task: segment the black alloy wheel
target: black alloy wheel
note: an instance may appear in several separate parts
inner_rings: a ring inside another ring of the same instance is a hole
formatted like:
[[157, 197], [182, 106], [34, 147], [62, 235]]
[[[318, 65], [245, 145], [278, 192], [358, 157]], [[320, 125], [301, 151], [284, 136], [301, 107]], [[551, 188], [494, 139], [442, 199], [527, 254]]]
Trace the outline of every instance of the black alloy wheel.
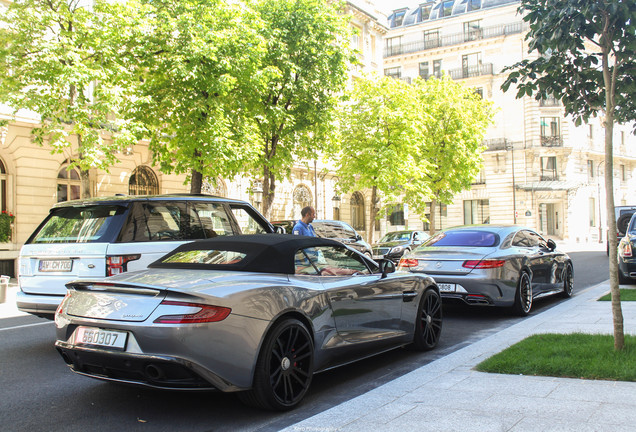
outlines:
[[424, 293], [420, 301], [415, 326], [415, 332], [413, 342], [410, 346], [417, 350], [424, 351], [431, 350], [437, 345], [441, 335], [442, 325], [442, 302], [439, 294], [436, 290], [428, 288]]
[[522, 272], [518, 281], [513, 310], [516, 315], [523, 316], [527, 316], [532, 308], [533, 294], [532, 286], [529, 274], [525, 272]]
[[568, 298], [572, 296], [574, 286], [573, 271], [571, 264], [567, 263], [564, 272], [563, 278], [563, 282], [564, 286], [563, 291], [561, 294], [563, 297]]
[[239, 394], [244, 403], [266, 409], [282, 411], [291, 409], [298, 405], [305, 395], [312, 381], [314, 348], [312, 339], [304, 324], [295, 319], [285, 319], [274, 326], [267, 336], [264, 343], [256, 365], [253, 389]]

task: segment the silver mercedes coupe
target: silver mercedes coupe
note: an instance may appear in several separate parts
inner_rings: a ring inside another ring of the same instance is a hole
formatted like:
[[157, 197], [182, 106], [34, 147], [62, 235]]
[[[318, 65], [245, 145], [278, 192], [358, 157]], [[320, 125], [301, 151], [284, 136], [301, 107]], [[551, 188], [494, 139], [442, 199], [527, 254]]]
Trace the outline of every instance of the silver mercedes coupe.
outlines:
[[268, 234], [218, 237], [184, 244], [141, 271], [123, 274], [100, 280], [80, 280], [67, 284], [68, 292], [55, 315], [57, 350], [74, 372], [98, 379], [164, 389], [236, 391], [243, 403], [267, 409], [286, 410], [298, 405], [308, 390], [313, 374], [398, 347], [408, 346], [427, 351], [437, 345], [442, 329], [441, 297], [434, 280], [427, 275], [396, 271], [391, 261], [376, 262], [334, 240], [301, 236]]
[[572, 261], [567, 254], [559, 250], [553, 240], [546, 240], [536, 232], [522, 226], [485, 224], [453, 227], [439, 232], [401, 259], [397, 270], [430, 275], [434, 278], [444, 301], [457, 300], [473, 305], [509, 307], [516, 315], [528, 316], [535, 298], [558, 293], [565, 297], [571, 297], [574, 284]]

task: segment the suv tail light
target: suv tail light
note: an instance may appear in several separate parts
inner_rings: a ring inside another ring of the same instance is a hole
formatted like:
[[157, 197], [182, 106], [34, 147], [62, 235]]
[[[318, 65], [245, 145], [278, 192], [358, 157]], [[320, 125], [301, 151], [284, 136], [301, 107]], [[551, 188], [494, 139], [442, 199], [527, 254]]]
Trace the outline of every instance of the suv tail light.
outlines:
[[471, 269], [485, 269], [496, 268], [504, 266], [506, 260], [468, 260], [463, 263], [463, 267]]
[[119, 274], [127, 271], [127, 264], [128, 262], [140, 259], [141, 255], [139, 254], [132, 255], [108, 256], [106, 258], [106, 276], [111, 276]]
[[633, 253], [632, 248], [632, 246], [630, 242], [625, 242], [623, 247], [622, 250], [622, 256], [625, 257], [632, 257]]

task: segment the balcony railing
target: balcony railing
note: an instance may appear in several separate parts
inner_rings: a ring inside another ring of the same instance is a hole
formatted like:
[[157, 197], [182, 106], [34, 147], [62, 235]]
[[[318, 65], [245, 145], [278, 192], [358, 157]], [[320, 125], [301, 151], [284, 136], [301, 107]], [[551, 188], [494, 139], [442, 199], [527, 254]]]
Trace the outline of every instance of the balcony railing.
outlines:
[[547, 171], [543, 171], [545, 172], [542, 172], [540, 177], [540, 181], [556, 181], [558, 180], [558, 176], [556, 172]]
[[541, 136], [541, 146], [544, 147], [563, 147], [563, 137], [561, 136]]
[[493, 139], [484, 140], [483, 143], [487, 148], [487, 151], [496, 151], [507, 150], [512, 148], [512, 142], [505, 138], [497, 138]]
[[540, 106], [543, 107], [556, 107], [561, 106], [561, 104], [560, 100], [550, 96], [549, 98], [543, 99], [540, 100]]
[[393, 46], [387, 46], [384, 51], [384, 58], [389, 57], [432, 49], [440, 47], [456, 45], [468, 42], [473, 41], [520, 33], [527, 28], [527, 24], [520, 21], [513, 23], [505, 24], [496, 26], [486, 27], [465, 32], [441, 36], [437, 38], [429, 38], [423, 40], [405, 43]]
[[482, 64], [471, 66], [451, 70], [447, 71], [453, 80], [480, 76], [487, 75], [493, 75], [493, 63], [488, 63], [486, 64]]

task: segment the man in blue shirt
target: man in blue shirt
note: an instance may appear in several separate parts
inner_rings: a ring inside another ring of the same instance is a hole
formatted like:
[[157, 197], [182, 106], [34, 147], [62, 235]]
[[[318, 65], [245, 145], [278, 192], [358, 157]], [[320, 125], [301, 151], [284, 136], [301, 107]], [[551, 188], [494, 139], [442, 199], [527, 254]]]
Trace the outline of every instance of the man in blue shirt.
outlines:
[[316, 215], [315, 209], [310, 206], [305, 206], [301, 211], [301, 219], [293, 226], [292, 233], [296, 235], [302, 235], [316, 237], [316, 234], [311, 224], [311, 222], [315, 219]]

